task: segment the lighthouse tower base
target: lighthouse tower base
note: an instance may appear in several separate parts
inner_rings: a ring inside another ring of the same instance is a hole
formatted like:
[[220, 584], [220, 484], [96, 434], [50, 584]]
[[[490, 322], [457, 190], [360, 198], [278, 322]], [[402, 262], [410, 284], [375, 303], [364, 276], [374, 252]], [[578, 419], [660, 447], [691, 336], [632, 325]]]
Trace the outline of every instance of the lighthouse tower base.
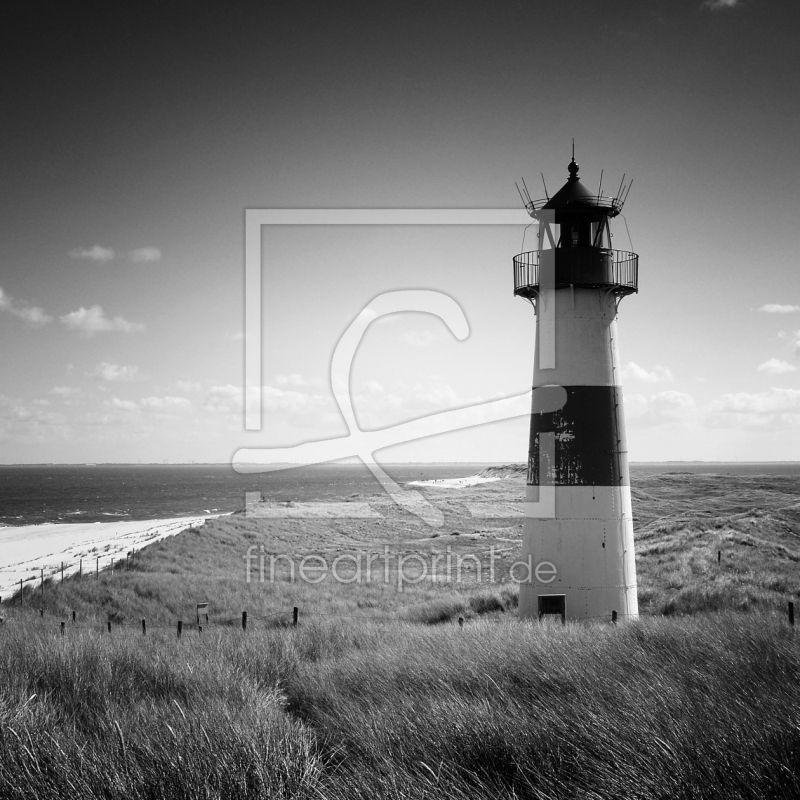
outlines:
[[[547, 614], [560, 614], [569, 620], [598, 619], [610, 620], [615, 610], [620, 620], [638, 616], [638, 610], [630, 490], [630, 486], [555, 486], [555, 518], [526, 518], [521, 558], [523, 574], [530, 579], [520, 584], [519, 617], [535, 619]], [[538, 499], [537, 487], [527, 488], [529, 502]]]

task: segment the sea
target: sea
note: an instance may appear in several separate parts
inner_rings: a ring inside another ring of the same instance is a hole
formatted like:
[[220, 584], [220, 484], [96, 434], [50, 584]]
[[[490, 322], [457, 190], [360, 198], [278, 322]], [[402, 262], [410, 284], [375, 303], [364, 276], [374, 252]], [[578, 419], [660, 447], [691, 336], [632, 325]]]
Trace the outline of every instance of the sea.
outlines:
[[[245, 508], [245, 493], [260, 491], [266, 499], [274, 501], [313, 501], [342, 499], [353, 495], [368, 496], [381, 494], [384, 490], [364, 463], [332, 463], [278, 469], [273, 471], [242, 474], [235, 472], [229, 464], [205, 465], [129, 465], [113, 464], [61, 465], [0, 465], [0, 526], [10, 526], [52, 523], [110, 522], [118, 520], [141, 520], [228, 513]], [[766, 475], [800, 477], [800, 462], [658, 462], [631, 464], [631, 480], [634, 485], [638, 476], [673, 473], [724, 474], [742, 476]], [[382, 464], [382, 469], [400, 485], [412, 481], [468, 477], [498, 462]]]
[[[245, 493], [260, 491], [265, 499], [276, 501], [314, 501], [339, 499], [355, 494], [366, 496], [381, 494], [385, 490], [363, 463], [293, 466], [268, 472], [238, 473], [228, 464], [196, 465], [133, 465], [111, 464], [63, 465], [0, 465], [0, 527], [49, 523], [109, 522], [119, 520], [140, 520], [229, 513], [245, 508]], [[453, 464], [381, 464], [382, 469], [399, 484], [412, 481], [471, 476], [492, 463], [457, 463]]]

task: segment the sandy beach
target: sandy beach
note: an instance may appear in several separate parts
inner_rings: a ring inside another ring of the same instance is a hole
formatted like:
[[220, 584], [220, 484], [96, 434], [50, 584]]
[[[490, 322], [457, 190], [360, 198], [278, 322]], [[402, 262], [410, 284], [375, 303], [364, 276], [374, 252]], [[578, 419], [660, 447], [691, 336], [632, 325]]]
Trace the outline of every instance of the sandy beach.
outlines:
[[476, 475], [459, 478], [425, 480], [419, 481], [409, 481], [406, 485], [436, 488], [463, 488], [480, 484], [494, 482], [502, 479], [499, 477], [487, 477]]
[[138, 549], [189, 528], [203, 525], [206, 520], [220, 516], [216, 515], [101, 523], [51, 524], [5, 527], [0, 528], [0, 597], [6, 597], [19, 588], [19, 581], [39, 580], [43, 568], [46, 577], [51, 575], [60, 579], [62, 561], [65, 577], [77, 573], [82, 559], [84, 572], [95, 571], [98, 561], [101, 569], [109, 566], [111, 559], [118, 560], [134, 548]]

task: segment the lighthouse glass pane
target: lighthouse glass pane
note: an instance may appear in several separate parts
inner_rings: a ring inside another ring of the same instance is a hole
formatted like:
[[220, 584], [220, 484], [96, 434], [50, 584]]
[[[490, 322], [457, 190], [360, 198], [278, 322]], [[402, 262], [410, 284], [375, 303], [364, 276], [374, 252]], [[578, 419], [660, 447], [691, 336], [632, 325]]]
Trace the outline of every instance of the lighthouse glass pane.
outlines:
[[560, 239], [561, 233], [559, 224], [552, 222], [547, 223], [541, 220], [540, 225], [539, 250], [543, 250], [554, 249], [557, 245]]

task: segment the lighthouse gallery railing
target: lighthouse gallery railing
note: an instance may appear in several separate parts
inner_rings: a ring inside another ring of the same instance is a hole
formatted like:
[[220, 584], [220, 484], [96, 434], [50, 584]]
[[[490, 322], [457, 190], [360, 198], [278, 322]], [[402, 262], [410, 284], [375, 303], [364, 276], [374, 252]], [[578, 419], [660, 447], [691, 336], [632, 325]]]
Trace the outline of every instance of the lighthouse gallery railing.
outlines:
[[[559, 248], [545, 252], [555, 254], [555, 278], [556, 288], [564, 288], [571, 285], [580, 288], [602, 288], [629, 295], [638, 291], [638, 255], [629, 251], [579, 247], [575, 248]], [[514, 276], [514, 294], [527, 297], [539, 292], [541, 251], [531, 251], [519, 254], [513, 258]]]

